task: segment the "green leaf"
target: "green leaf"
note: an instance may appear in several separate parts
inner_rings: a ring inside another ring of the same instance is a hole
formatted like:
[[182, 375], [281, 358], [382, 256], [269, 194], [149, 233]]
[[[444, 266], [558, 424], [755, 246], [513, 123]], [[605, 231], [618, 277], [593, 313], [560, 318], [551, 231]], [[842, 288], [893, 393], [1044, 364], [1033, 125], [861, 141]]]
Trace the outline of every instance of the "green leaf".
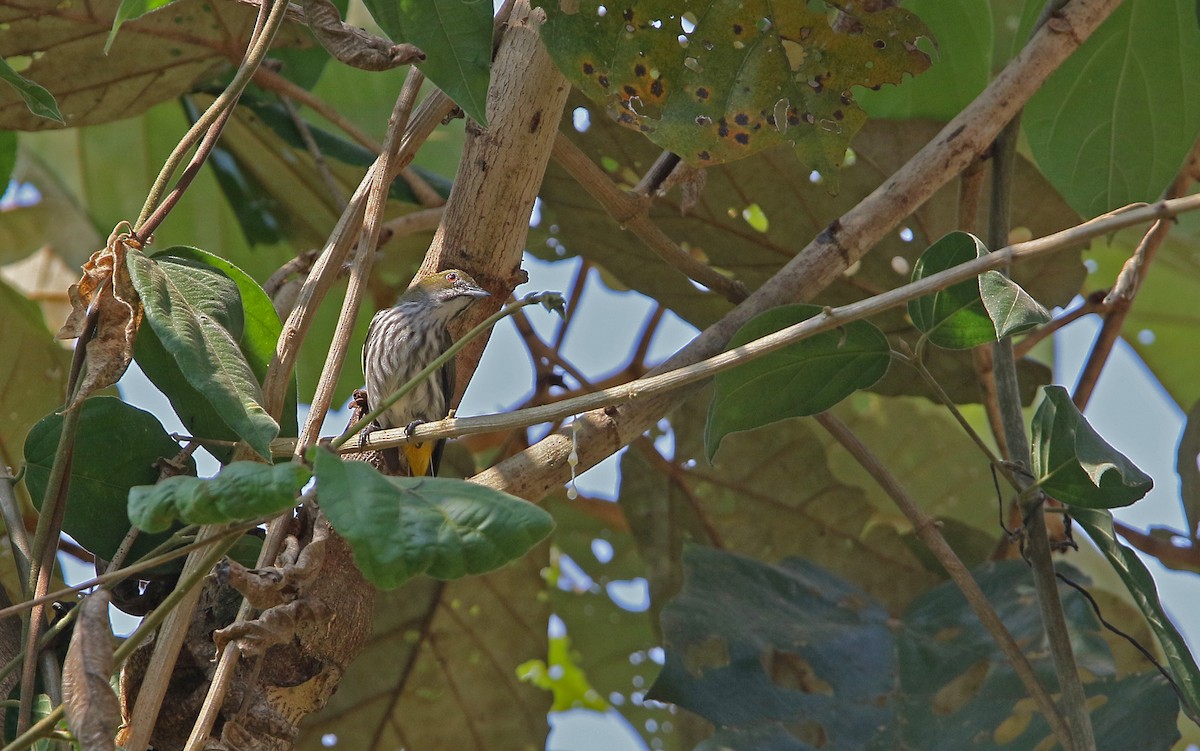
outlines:
[[66, 395], [66, 386], [72, 353], [59, 344], [47, 328], [42, 312], [35, 303], [0, 278], [0, 319], [3, 323], [4, 346], [9, 354], [0, 359], [0, 415], [5, 416], [0, 422], [0, 462], [10, 467], [19, 467], [21, 447], [29, 431], [46, 413], [63, 405]]
[[[1003, 748], [1007, 751], [1031, 751], [1054, 746], [1048, 726], [1032, 706], [1012, 670], [955, 585], [946, 583], [921, 596], [896, 623], [878, 600], [805, 560], [789, 559], [773, 566], [712, 549], [695, 548], [684, 552], [685, 583], [681, 593], [666, 606], [662, 619], [667, 661], [647, 698], [677, 704], [713, 722], [718, 732], [703, 748], [808, 749], [814, 748], [865, 749], [899, 748], [941, 751]], [[1087, 601], [1063, 584], [1060, 590], [1078, 659], [1086, 672], [1099, 677], [1084, 686], [1102, 750], [1134, 748], [1167, 751], [1178, 737], [1175, 694], [1155, 671], [1116, 679], [1110, 653]], [[1018, 644], [1027, 645], [1027, 655], [1040, 681], [1053, 681], [1051, 658], [1040, 646], [1044, 638], [1041, 621], [1028, 603], [1032, 592], [1026, 565], [1015, 561], [978, 566], [972, 573]], [[1076, 581], [1083, 577], [1066, 567], [1061, 568]]]
[[1200, 533], [1200, 466], [1197, 461], [1200, 457], [1200, 402], [1196, 402], [1187, 414], [1186, 423], [1178, 447], [1176, 469], [1180, 479], [1181, 499], [1188, 525], [1187, 536], [1195, 541]]
[[381, 588], [393, 589], [419, 573], [442, 579], [453, 579], [494, 570], [524, 555], [550, 532], [554, 524], [549, 514], [538, 506], [496, 490], [458, 480], [429, 477], [415, 478], [385, 477], [364, 461], [344, 461], [326, 450], [315, 451], [314, 466], [321, 508], [339, 534], [347, 540], [365, 577]]
[[1151, 574], [1135, 552], [1119, 541], [1114, 530], [1111, 512], [1104, 510], [1076, 508], [1071, 510], [1071, 517], [1081, 525], [1124, 582], [1130, 594], [1157, 637], [1173, 678], [1183, 694], [1184, 710], [1193, 722], [1200, 723], [1200, 672], [1186, 642], [1167, 615], [1159, 599], [1157, 587]]
[[898, 86], [856, 92], [855, 98], [871, 118], [909, 119], [924, 118], [945, 122], [952, 119], [986, 87], [991, 77], [993, 38], [992, 11], [987, 0], [960, 0], [956, 3], [939, 0], [905, 0], [903, 5], [927, 25], [937, 43], [931, 66], [926, 72]]
[[534, 659], [521, 664], [518, 668], [518, 674], [521, 680], [553, 693], [554, 698], [551, 712], [560, 712], [582, 708], [604, 713], [612, 707], [590, 684], [586, 674], [576, 661], [576, 655], [572, 652], [570, 636], [563, 635], [550, 637], [548, 654], [549, 666], [545, 661]]
[[[1129, 203], [1156, 200], [1178, 172], [1200, 129], [1200, 79], [1182, 72], [1200, 69], [1200, 31], [1194, 22], [1194, 0], [1159, 0], [1155, 2], [1123, 3], [1046, 81], [1025, 107], [1023, 123], [1033, 155], [1045, 174], [1075, 209], [1085, 216], [1095, 216]], [[1026, 29], [1044, 4], [1039, 0], [1028, 0], [1024, 17]]]
[[4, 194], [7, 190], [16, 161], [17, 153], [17, 137], [16, 132], [0, 130], [0, 195]]
[[[228, 276], [208, 266], [181, 258], [166, 257], [159, 261], [136, 252], [126, 254], [130, 274], [144, 305], [146, 321], [165, 351], [174, 357], [184, 381], [176, 381], [173, 372], [163, 369], [161, 360], [139, 357], [139, 363], [153, 382], [165, 391], [178, 411], [199, 393], [205, 405], [196, 409], [211, 409], [230, 429], [262, 456], [270, 457], [270, 441], [278, 435], [279, 427], [262, 407], [261, 387], [238, 343], [243, 332], [244, 322], [238, 287]], [[148, 353], [139, 337], [137, 356]], [[171, 387], [185, 381], [191, 390]]]
[[[104, 559], [111, 559], [130, 527], [126, 509], [130, 490], [136, 486], [152, 484], [158, 480], [159, 470], [154, 464], [161, 458], [173, 459], [179, 452], [179, 447], [154, 416], [112, 397], [92, 397], [83, 403], [74, 452], [63, 529], [88, 550]], [[62, 428], [62, 416], [51, 413], [33, 427], [25, 443], [26, 481], [31, 496], [40, 508]], [[129, 560], [133, 560], [147, 553], [166, 539], [166, 535], [141, 534], [133, 545]], [[195, 473], [195, 462], [189, 457], [186, 464], [188, 472]]]
[[176, 476], [153, 485], [135, 487], [130, 490], [128, 501], [128, 515], [133, 524], [146, 532], [159, 532], [167, 529], [177, 520], [191, 524], [216, 524], [245, 521], [280, 512], [295, 505], [297, 495], [312, 475], [307, 467], [294, 461], [271, 465], [250, 461], [240, 461], [227, 465], [213, 478]]
[[734, 0], [652, 1], [616, 6], [588, 0], [566, 10], [556, 0], [540, 2], [548, 16], [541, 38], [563, 74], [590, 99], [603, 106], [616, 121], [646, 134], [653, 142], [680, 155], [692, 165], [705, 166], [741, 158], [770, 146], [793, 141], [800, 160], [823, 175], [832, 193], [849, 143], [867, 118], [853, 100], [852, 88], [900, 83], [904, 74], [916, 74], [929, 67], [929, 57], [915, 47], [916, 39], [930, 35], [923, 23], [908, 10], [893, 6], [870, 13], [855, 5], [853, 18], [804, 3], [738, 2]]
[[[935, 345], [949, 349], [965, 349], [996, 340], [996, 330], [980, 298], [980, 283], [975, 280], [968, 280], [909, 302], [907, 311], [915, 326]], [[911, 278], [913, 282], [973, 260], [987, 252], [983, 242], [971, 234], [957, 231], [944, 236], [924, 251], [913, 268]]]
[[123, 23], [136, 19], [173, 1], [174, 0], [122, 0], [118, 8], [109, 34], [104, 45], [104, 54], [108, 54]]
[[0, 56], [0, 80], [6, 81], [14, 88], [24, 101], [30, 112], [38, 116], [56, 121], [61, 124], [65, 125], [65, 121], [52, 94], [45, 88], [17, 73], [4, 59]]
[[[890, 362], [890, 352], [886, 337], [867, 321], [854, 321], [839, 329], [818, 334], [719, 374], [715, 378], [716, 390], [705, 427], [706, 450], [710, 462], [724, 437], [730, 433], [753, 429], [787, 418], [814, 414], [829, 408], [856, 390], [869, 387], [884, 375]], [[734, 335], [726, 349], [733, 349], [822, 313], [822, 307], [810, 305], [790, 305], [774, 309], [753, 318]]]
[[1047, 310], [1009, 277], [999, 271], [993, 270], [983, 273], [978, 279], [978, 289], [989, 318], [993, 322], [996, 339], [1000, 339], [1027, 331], [1050, 321], [1051, 317]]
[[427, 54], [427, 60], [419, 66], [423, 73], [449, 96], [475, 121], [486, 126], [486, 104], [492, 53], [492, 4], [475, 0], [365, 0], [365, 5], [381, 28], [395, 41], [413, 43]]
[[1091, 508], [1111, 508], [1130, 505], [1144, 496], [1153, 486], [1153, 481], [1122, 454], [1103, 440], [1080, 413], [1063, 387], [1051, 385], [1044, 388], [1044, 398], [1034, 415], [1031, 428], [1033, 470], [1037, 483], [1047, 495], [1066, 504]]
[[[243, 318], [242, 334], [238, 340], [240, 348], [259, 383], [264, 383], [270, 363], [274, 358], [278, 341], [282, 331], [282, 324], [272, 301], [255, 279], [229, 261], [205, 250], [186, 246], [175, 246], [156, 253], [152, 257], [160, 262], [174, 258], [199, 263], [225, 274], [236, 284], [241, 302]], [[296, 386], [294, 380], [289, 386], [280, 422], [282, 433], [290, 437], [298, 434]]]

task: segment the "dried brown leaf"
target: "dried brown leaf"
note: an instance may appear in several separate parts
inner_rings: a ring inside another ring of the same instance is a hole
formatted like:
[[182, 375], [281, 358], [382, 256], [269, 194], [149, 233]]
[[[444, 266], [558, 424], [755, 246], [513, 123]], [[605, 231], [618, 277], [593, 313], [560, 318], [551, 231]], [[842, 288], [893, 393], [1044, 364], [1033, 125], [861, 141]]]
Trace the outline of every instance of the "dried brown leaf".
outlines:
[[414, 45], [407, 43], [395, 44], [385, 39], [343, 22], [337, 9], [330, 0], [301, 0], [311, 32], [326, 50], [341, 62], [356, 68], [371, 71], [381, 71], [425, 60], [426, 54]]
[[116, 383], [124, 373], [132, 359], [134, 342], [143, 312], [140, 299], [132, 283], [125, 261], [127, 249], [141, 247], [130, 234], [113, 232], [106, 247], [95, 253], [84, 266], [82, 279], [68, 289], [73, 311], [58, 334], [58, 338], [78, 338], [87, 330], [89, 316], [95, 316], [95, 331], [86, 344], [87, 366], [83, 378], [68, 409], [74, 409], [92, 392]]
[[63, 667], [64, 709], [68, 726], [85, 751], [112, 751], [115, 747], [114, 739], [120, 720], [120, 709], [118, 700], [109, 682], [113, 669], [114, 640], [109, 625], [109, 597], [106, 591], [99, 590], [83, 599]]

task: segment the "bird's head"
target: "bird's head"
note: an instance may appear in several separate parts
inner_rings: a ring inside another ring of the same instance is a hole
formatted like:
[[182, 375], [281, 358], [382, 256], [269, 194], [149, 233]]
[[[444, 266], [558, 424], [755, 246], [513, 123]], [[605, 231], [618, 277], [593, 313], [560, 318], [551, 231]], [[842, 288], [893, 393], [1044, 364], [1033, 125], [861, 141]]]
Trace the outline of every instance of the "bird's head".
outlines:
[[406, 292], [403, 298], [417, 297], [434, 304], [450, 318], [463, 311], [478, 299], [490, 296], [488, 292], [479, 286], [469, 274], [456, 268], [436, 273], [422, 279]]

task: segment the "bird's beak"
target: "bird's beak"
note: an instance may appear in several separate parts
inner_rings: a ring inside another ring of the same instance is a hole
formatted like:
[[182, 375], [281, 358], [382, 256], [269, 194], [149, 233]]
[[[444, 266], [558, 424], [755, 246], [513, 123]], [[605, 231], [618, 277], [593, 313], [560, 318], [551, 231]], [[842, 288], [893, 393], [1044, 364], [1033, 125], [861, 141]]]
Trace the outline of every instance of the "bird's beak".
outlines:
[[478, 298], [490, 297], [491, 295], [489, 292], [479, 287], [474, 287], [467, 291], [471, 297]]

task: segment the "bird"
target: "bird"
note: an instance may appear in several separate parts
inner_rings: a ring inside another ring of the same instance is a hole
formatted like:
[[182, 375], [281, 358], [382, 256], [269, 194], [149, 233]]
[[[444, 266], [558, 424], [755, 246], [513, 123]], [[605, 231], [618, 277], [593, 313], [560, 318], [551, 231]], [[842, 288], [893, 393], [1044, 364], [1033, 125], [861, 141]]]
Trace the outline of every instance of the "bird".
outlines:
[[[373, 409], [446, 351], [453, 343], [449, 324], [477, 301], [491, 295], [460, 269], [450, 269], [422, 278], [403, 293], [392, 307], [378, 311], [372, 319], [363, 345], [362, 359], [368, 405]], [[452, 359], [379, 415], [374, 424], [380, 429], [405, 427], [409, 434], [419, 424], [447, 417], [455, 383], [454, 363]], [[410, 477], [437, 475], [445, 439], [433, 442], [411, 443], [401, 447]], [[399, 466], [400, 453], [393, 449], [384, 449], [384, 461], [392, 472], [404, 469]]]

